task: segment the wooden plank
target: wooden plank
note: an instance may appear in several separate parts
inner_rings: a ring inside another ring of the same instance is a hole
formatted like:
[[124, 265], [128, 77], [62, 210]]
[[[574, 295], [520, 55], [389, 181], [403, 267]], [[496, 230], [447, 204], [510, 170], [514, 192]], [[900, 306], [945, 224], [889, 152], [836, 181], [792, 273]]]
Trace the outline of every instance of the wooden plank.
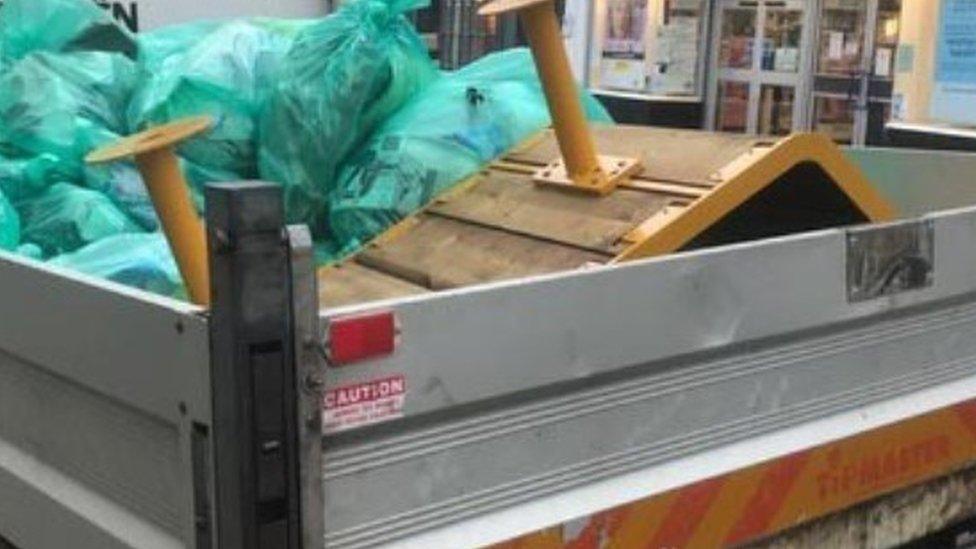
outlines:
[[418, 223], [412, 230], [395, 239], [369, 248], [358, 256], [358, 262], [371, 268], [433, 290], [449, 289], [482, 283], [576, 269], [592, 263], [607, 263], [611, 256], [526, 237], [498, 230], [426, 214], [418, 217]]
[[[632, 178], [620, 183], [620, 188], [627, 188], [654, 192], [689, 199], [699, 198], [710, 191], [709, 187], [696, 184], [689, 184], [678, 182], [655, 181], [647, 178], [637, 179]], [[496, 160], [490, 167], [490, 172], [507, 172], [531, 177], [540, 169], [539, 165], [503, 160]]]
[[[668, 182], [680, 182], [713, 188], [718, 182], [710, 177], [720, 169], [759, 144], [768, 143], [768, 139], [730, 134], [631, 126], [615, 126], [597, 125], [592, 128], [599, 153], [608, 155], [638, 157], [644, 165], [637, 178]], [[538, 166], [545, 164], [559, 157], [558, 145], [550, 129], [539, 139], [505, 156], [507, 162], [519, 162]]]
[[603, 197], [582, 193], [575, 193], [536, 185], [529, 176], [494, 171], [469, 189], [431, 207], [428, 211], [435, 214], [472, 222], [574, 246], [612, 254], [620, 238], [636, 225], [668, 204], [668, 197], [647, 192], [621, 189]]
[[677, 183], [660, 182], [640, 179], [632, 179], [620, 185], [624, 188], [632, 189], [656, 193], [662, 195], [674, 197], [683, 200], [694, 200], [702, 197], [710, 191], [704, 188]]
[[336, 307], [354, 304], [408, 296], [429, 292], [426, 289], [363, 266], [351, 261], [333, 265], [318, 270], [319, 295], [321, 307]]

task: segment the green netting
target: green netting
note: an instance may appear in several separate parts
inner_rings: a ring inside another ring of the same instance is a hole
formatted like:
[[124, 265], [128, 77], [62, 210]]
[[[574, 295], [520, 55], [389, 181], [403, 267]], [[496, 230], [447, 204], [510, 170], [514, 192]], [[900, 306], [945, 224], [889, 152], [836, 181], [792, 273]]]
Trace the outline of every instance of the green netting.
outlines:
[[0, 192], [0, 250], [10, 251], [16, 249], [20, 241], [20, 224], [19, 217], [14, 209], [12, 205], [3, 192]]
[[261, 177], [284, 185], [286, 209], [290, 221], [308, 223], [319, 237], [325, 234], [328, 198], [336, 185], [336, 176], [343, 161], [373, 129], [437, 76], [436, 71], [419, 36], [403, 15], [405, 11], [426, 5], [426, 0], [360, 0], [346, 3], [335, 13], [300, 32], [284, 60], [262, 116], [259, 134], [259, 164]]
[[[548, 111], [529, 51], [520, 48], [488, 56], [454, 73], [446, 73], [435, 83], [418, 94], [403, 108], [384, 123], [343, 167], [337, 187], [330, 201], [330, 224], [334, 238], [346, 250], [355, 248], [430, 201], [434, 196], [477, 171], [480, 167], [551, 123]], [[592, 120], [610, 121], [608, 114], [593, 98], [580, 93]]]
[[90, 275], [99, 277], [167, 296], [181, 297], [185, 295], [182, 284], [180, 274], [169, 250], [168, 244], [161, 233], [145, 233], [143, 234], [123, 234], [109, 237], [91, 244], [72, 253], [62, 255], [52, 259], [51, 264], [69, 268]]
[[119, 209], [114, 204], [105, 194], [66, 183], [55, 183], [39, 196], [13, 203], [21, 219], [21, 241], [38, 245], [46, 257], [73, 251], [83, 246], [108, 237], [125, 233], [136, 233], [144, 231]]

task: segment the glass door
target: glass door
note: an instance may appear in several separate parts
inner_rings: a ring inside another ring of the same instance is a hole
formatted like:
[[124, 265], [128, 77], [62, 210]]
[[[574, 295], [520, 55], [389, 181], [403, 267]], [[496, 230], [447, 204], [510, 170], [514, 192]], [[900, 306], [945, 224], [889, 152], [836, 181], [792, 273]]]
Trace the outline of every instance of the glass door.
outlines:
[[820, 19], [819, 43], [813, 89], [812, 113], [813, 129], [828, 134], [837, 142], [858, 145], [879, 142], [883, 137], [883, 126], [890, 113], [895, 56], [898, 41], [901, 0], [822, 0]]
[[752, 83], [755, 76], [758, 37], [759, 11], [757, 3], [739, 2], [722, 4], [719, 16], [718, 78], [715, 105], [715, 129], [719, 131], [742, 133], [754, 132], [752, 101]]
[[872, 8], [875, 13], [874, 35], [870, 37], [871, 49], [868, 53], [870, 69], [868, 77], [866, 97], [867, 109], [864, 115], [865, 137], [859, 142], [871, 145], [880, 145], [885, 143], [885, 126], [891, 118], [895, 68], [900, 31], [902, 0], [873, 0]]
[[802, 83], [805, 17], [804, 0], [722, 0], [719, 5], [717, 36], [716, 76], [712, 96], [711, 126], [718, 131], [771, 135], [784, 135], [800, 128], [805, 114], [797, 101]]

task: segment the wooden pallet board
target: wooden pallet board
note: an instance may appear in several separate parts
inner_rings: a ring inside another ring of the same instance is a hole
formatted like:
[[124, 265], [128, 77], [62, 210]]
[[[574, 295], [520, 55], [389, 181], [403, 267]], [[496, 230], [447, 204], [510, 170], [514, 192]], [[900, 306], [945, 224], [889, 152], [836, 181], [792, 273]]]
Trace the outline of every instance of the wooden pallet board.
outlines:
[[503, 231], [425, 214], [418, 217], [413, 228], [398, 238], [367, 249], [357, 256], [357, 262], [432, 290], [441, 290], [558, 271], [576, 269], [591, 263], [604, 263], [610, 260], [611, 256], [518, 235]]
[[[627, 126], [614, 126], [598, 125], [593, 128], [597, 148], [602, 154], [640, 158], [643, 168], [634, 178], [665, 182], [678, 182], [706, 187], [713, 187], [722, 181], [712, 178], [716, 172], [758, 145], [770, 142], [766, 139], [732, 134], [709, 133], [697, 131]], [[560, 155], [553, 131], [546, 131], [507, 155], [506, 159], [515, 162], [542, 166]]]
[[[894, 211], [826, 137], [800, 134], [772, 141], [733, 135], [636, 127], [596, 127], [595, 136], [600, 153], [639, 157], [644, 163], [640, 173], [605, 196], [537, 184], [532, 179], [537, 169], [558, 157], [558, 148], [551, 131], [544, 131], [439, 197], [421, 211], [386, 232], [347, 262], [320, 271], [322, 305], [329, 307], [394, 298], [497, 281], [579, 269], [592, 264], [618, 263], [726, 240], [764, 238], [806, 228], [834, 226], [846, 219], [889, 220]], [[814, 220], [800, 214], [817, 210], [812, 201], [829, 209], [849, 204], [839, 216], [830, 211]], [[748, 219], [735, 218], [734, 213], [746, 215]], [[720, 231], [725, 240], [708, 231]], [[809, 164], [823, 169], [811, 172]], [[849, 198], [838, 201], [837, 192]]]
[[533, 183], [530, 177], [522, 174], [508, 173], [496, 170], [482, 176], [465, 192], [456, 194], [430, 208], [430, 213], [523, 234], [529, 236], [608, 254], [615, 254], [620, 251], [620, 239], [638, 223], [648, 218], [668, 205], [671, 199], [654, 193], [628, 189], [622, 189], [602, 197], [569, 192], [556, 192]]
[[329, 307], [339, 307], [365, 301], [375, 301], [409, 296], [429, 292], [429, 290], [403, 280], [363, 266], [352, 260], [323, 268], [318, 272], [320, 304]]

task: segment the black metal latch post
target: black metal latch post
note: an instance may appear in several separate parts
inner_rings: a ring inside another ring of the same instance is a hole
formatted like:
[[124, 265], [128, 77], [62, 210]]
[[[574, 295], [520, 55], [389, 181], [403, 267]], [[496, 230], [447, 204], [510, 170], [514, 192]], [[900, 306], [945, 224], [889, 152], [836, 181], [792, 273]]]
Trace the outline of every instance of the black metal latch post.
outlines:
[[293, 317], [288, 245], [281, 188], [269, 184], [248, 182], [210, 186], [206, 192], [208, 237], [212, 297], [211, 328], [213, 401], [213, 444], [216, 539], [220, 548], [261, 549], [302, 547], [297, 423]]

